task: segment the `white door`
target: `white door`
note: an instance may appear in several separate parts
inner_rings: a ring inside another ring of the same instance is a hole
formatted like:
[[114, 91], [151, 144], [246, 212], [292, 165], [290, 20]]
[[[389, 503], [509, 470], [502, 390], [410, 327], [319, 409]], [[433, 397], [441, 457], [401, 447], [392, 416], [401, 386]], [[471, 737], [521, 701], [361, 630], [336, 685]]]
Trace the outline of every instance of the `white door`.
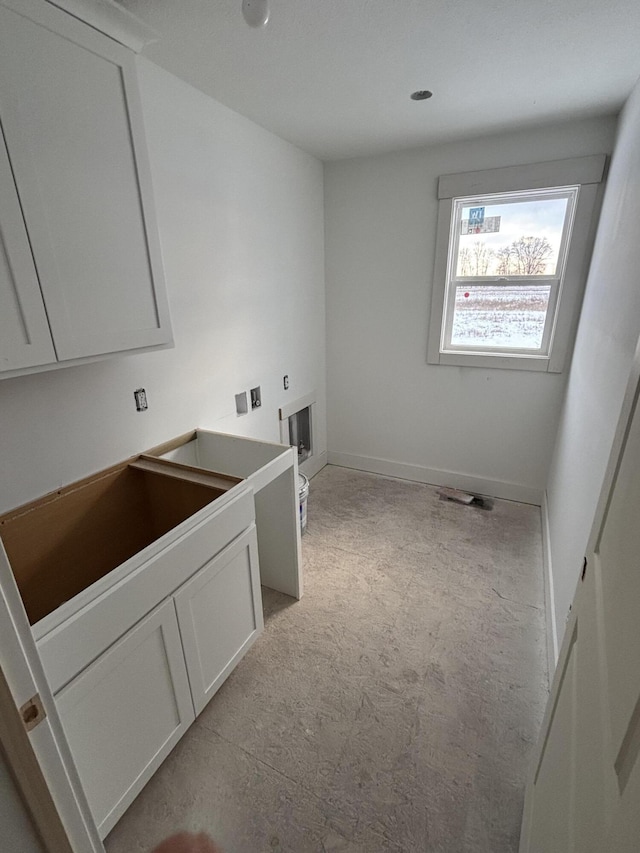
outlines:
[[[0, 726], [0, 735], [13, 715], [34, 696], [39, 695], [46, 714], [39, 724], [29, 731], [30, 750], [26, 748], [20, 738], [14, 737], [10, 744], [0, 737], [0, 745], [6, 757], [14, 755], [25, 776], [34, 754], [73, 851], [104, 852], [62, 728], [57, 709], [43, 670], [20, 595], [3, 546], [0, 541], [0, 669], [11, 696], [6, 696], [4, 690], [0, 690], [0, 708], [5, 726]], [[65, 849], [60, 842], [56, 828], [44, 823], [47, 816], [46, 798], [40, 796], [40, 792], [32, 777], [21, 780], [16, 772], [16, 779], [32, 814], [38, 817], [37, 823], [47, 850], [58, 851]], [[0, 822], [0, 850], [3, 839]], [[9, 805], [1, 802], [0, 811]]]
[[0, 128], [0, 371], [28, 367], [55, 362], [56, 358], [40, 288], [25, 226], [2, 133]]
[[100, 836], [104, 838], [193, 721], [194, 715], [173, 601], [168, 599], [140, 622], [56, 695], [55, 701], [72, 754]]
[[157, 229], [155, 224], [134, 53], [48, 3], [17, 4], [25, 15], [34, 15], [41, 24], [0, 5], [0, 117], [58, 357], [65, 360], [164, 344], [172, 341]]
[[638, 405], [640, 353], [638, 349], [588, 549], [586, 566], [573, 606], [551, 692], [537, 754], [527, 792], [520, 848], [521, 853], [634, 853], [640, 850], [640, 605], [640, 411]]
[[263, 631], [263, 619], [255, 525], [247, 531], [204, 567], [190, 580], [182, 586], [175, 596], [175, 603], [196, 715], [200, 713], [236, 665]]

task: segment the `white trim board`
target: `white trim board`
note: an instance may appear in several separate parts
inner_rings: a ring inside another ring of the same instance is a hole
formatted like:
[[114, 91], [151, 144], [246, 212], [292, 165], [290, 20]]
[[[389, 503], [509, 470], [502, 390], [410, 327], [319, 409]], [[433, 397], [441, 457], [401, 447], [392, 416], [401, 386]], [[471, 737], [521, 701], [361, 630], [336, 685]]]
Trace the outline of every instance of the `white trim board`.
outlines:
[[554, 581], [551, 551], [551, 541], [549, 521], [547, 493], [545, 489], [543, 494], [541, 510], [542, 534], [542, 546], [545, 604], [545, 619], [547, 642], [547, 650], [549, 677], [549, 685], [552, 681], [559, 655], [557, 625], [555, 615], [555, 600]]
[[335, 451], [328, 451], [328, 463], [339, 466], [437, 486], [449, 486], [479, 494], [541, 506], [544, 490], [506, 481], [488, 479], [462, 473], [430, 468], [389, 460], [363, 456]]
[[316, 391], [312, 391], [304, 396], [288, 402], [279, 409], [279, 420], [283, 421], [287, 419], [292, 415], [306, 408], [316, 404]]
[[607, 156], [603, 154], [528, 164], [439, 176], [438, 199], [451, 198], [463, 195], [474, 195], [516, 191], [524, 189], [534, 189], [577, 184], [585, 185], [599, 183], [604, 177]]
[[313, 477], [324, 467], [328, 464], [327, 459], [327, 452], [325, 451], [318, 454], [314, 454], [303, 462], [299, 464], [299, 471], [309, 478], [309, 479]]

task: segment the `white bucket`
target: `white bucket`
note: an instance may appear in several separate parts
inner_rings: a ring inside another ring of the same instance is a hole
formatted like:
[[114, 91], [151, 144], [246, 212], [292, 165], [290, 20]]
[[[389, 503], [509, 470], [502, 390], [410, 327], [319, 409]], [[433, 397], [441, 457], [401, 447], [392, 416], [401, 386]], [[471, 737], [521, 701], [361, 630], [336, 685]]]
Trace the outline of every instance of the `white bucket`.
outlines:
[[309, 482], [307, 477], [299, 472], [298, 477], [299, 510], [300, 526], [301, 535], [305, 533], [307, 526], [307, 501], [309, 494]]

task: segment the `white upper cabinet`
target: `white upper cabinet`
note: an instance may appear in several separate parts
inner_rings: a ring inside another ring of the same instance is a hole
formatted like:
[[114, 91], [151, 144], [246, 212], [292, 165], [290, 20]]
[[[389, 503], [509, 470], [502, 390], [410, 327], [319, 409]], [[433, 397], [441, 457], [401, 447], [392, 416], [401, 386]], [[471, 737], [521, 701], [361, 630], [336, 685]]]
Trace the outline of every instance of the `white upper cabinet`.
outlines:
[[0, 131], [0, 198], [2, 206], [2, 215], [0, 219], [0, 370], [9, 370], [29, 367], [53, 362], [56, 358], [34, 264], [6, 150], [3, 137]]
[[[55, 356], [42, 355], [40, 362], [12, 360], [11, 367], [54, 361], [60, 362], [170, 344], [172, 339], [158, 234], [153, 207], [151, 186], [133, 52], [49, 4], [28, 0], [19, 6], [21, 14], [0, 4], [0, 116], [13, 179], [31, 248], [43, 304], [55, 349]], [[3, 191], [0, 206], [3, 238], [12, 201]], [[22, 296], [30, 287], [22, 280], [12, 288]], [[15, 279], [29, 276], [16, 264], [11, 270]], [[3, 272], [2, 299], [11, 293]], [[3, 370], [11, 369], [4, 359]], [[8, 320], [16, 329], [21, 324]]]

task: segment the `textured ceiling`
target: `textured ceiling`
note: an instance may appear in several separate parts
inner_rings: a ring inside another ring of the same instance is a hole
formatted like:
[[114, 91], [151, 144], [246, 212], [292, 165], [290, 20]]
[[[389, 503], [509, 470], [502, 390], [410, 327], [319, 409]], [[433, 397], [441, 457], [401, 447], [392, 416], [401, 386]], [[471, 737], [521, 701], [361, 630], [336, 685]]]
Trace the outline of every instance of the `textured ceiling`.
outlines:
[[[617, 112], [640, 74], [640, 2], [633, 0], [491, 0], [270, 0], [271, 16], [265, 29], [250, 29], [241, 15], [241, 0], [120, 0], [121, 4], [156, 28], [161, 39], [145, 48], [144, 55], [231, 108], [322, 159], [338, 159], [561, 120]], [[432, 89], [432, 100], [412, 102], [408, 95], [416, 89]]]

